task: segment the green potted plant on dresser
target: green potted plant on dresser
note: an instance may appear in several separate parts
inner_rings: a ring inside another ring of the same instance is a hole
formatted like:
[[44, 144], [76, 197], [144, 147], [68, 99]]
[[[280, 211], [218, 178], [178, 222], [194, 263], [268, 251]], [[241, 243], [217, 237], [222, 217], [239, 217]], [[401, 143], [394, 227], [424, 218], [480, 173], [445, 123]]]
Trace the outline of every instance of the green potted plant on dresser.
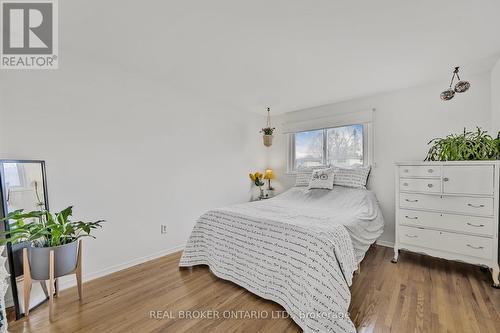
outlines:
[[[25, 314], [29, 314], [29, 292], [31, 288], [31, 280], [52, 280], [71, 273], [76, 273], [80, 296], [81, 297], [81, 250], [81, 244], [78, 240], [83, 237], [95, 237], [91, 235], [93, 230], [102, 227], [103, 220], [91, 222], [77, 221], [71, 221], [73, 207], [70, 206], [57, 213], [52, 213], [45, 209], [37, 211], [26, 212], [21, 209], [10, 213], [2, 220], [13, 221], [9, 230], [1, 233], [5, 238], [0, 240], [0, 246], [9, 243], [14, 244], [25, 242], [29, 244], [23, 256], [24, 278], [26, 286], [25, 291], [25, 304]], [[49, 294], [51, 301], [53, 295]]]

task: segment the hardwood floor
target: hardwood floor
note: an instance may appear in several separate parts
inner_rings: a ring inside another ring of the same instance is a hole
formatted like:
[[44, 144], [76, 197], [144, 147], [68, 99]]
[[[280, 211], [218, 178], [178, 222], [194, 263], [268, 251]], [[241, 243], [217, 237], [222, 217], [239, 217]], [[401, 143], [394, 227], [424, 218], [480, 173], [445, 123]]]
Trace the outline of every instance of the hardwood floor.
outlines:
[[[84, 284], [84, 300], [80, 305], [76, 288], [62, 291], [55, 303], [54, 323], [49, 324], [47, 303], [31, 312], [29, 318], [10, 323], [9, 333], [24, 332], [104, 332], [108, 333], [125, 332], [301, 332], [300, 328], [282, 313], [283, 309], [275, 303], [261, 299], [234, 284], [214, 277], [206, 267], [197, 267], [191, 270], [178, 270], [179, 252]], [[350, 315], [359, 332], [500, 332], [500, 290], [491, 288], [490, 275], [473, 266], [402, 252], [398, 264], [391, 264], [392, 249], [373, 245], [362, 263], [360, 274], [354, 277]], [[274, 315], [282, 318], [252, 319], [180, 319], [183, 310], [217, 310], [220, 315], [228, 311], [259, 311], [260, 317]], [[150, 318], [150, 311], [159, 311], [163, 319]]]

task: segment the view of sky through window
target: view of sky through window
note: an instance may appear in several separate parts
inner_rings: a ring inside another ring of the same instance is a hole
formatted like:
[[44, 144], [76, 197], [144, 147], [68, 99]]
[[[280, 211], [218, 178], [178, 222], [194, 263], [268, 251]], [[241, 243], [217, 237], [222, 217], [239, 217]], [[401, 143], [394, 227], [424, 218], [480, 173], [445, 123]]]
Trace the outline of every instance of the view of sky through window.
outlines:
[[298, 132], [294, 134], [295, 154], [294, 165], [296, 169], [307, 168], [324, 165], [352, 166], [363, 164], [363, 124], [352, 125], [311, 131]]
[[310, 167], [319, 166], [324, 164], [323, 158], [324, 154], [323, 144], [323, 140], [324, 130], [317, 130], [313, 131], [300, 132], [295, 134], [295, 164], [296, 168], [305, 168]]

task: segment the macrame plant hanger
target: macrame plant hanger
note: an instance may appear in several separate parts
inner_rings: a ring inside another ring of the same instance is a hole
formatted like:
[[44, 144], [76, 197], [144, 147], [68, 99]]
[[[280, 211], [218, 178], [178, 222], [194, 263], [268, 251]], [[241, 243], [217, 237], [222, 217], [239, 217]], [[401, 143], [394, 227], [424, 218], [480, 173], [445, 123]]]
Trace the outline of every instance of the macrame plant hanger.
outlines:
[[272, 144], [273, 138], [273, 134], [275, 129], [271, 124], [270, 107], [268, 107], [267, 110], [267, 118], [266, 127], [264, 128], [260, 131], [263, 135], [263, 142], [266, 147], [270, 147]]

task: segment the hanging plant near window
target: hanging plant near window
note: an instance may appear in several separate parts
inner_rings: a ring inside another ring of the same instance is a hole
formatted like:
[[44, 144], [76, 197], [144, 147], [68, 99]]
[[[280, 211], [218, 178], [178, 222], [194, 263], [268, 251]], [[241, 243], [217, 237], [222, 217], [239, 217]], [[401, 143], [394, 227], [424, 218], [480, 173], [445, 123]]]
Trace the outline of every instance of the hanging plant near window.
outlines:
[[426, 161], [446, 161], [469, 160], [495, 160], [500, 159], [500, 131], [495, 139], [484, 131], [477, 127], [477, 131], [473, 132], [468, 131], [464, 128], [463, 134], [451, 134], [443, 138], [436, 138], [430, 141], [428, 145], [432, 145], [425, 160]]
[[261, 129], [260, 133], [263, 133], [263, 142], [266, 147], [270, 147], [272, 144], [273, 138], [273, 134], [276, 128], [271, 126], [270, 109], [268, 106], [267, 111], [267, 123], [266, 127]]

